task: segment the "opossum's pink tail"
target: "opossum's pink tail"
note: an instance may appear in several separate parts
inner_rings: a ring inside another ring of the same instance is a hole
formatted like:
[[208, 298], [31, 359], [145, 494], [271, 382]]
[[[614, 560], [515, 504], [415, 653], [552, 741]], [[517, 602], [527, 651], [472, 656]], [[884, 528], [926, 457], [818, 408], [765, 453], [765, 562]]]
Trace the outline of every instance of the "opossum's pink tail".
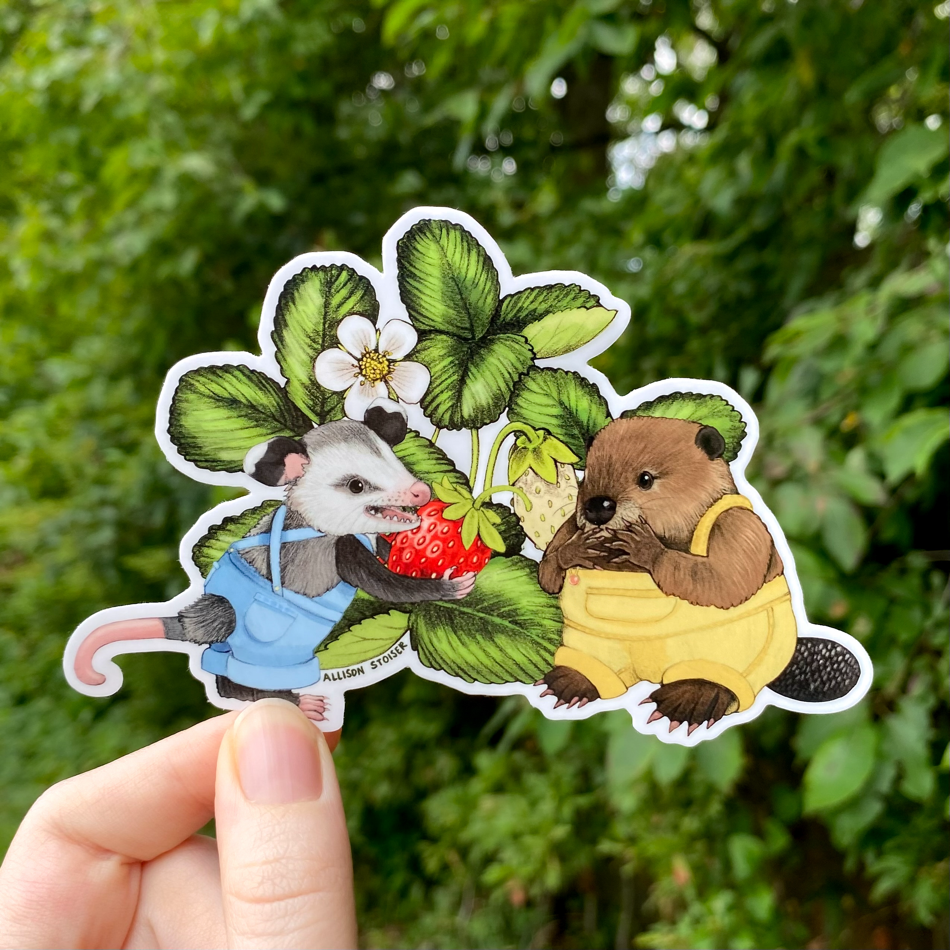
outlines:
[[143, 618], [109, 623], [95, 629], [82, 642], [77, 652], [74, 665], [75, 674], [82, 683], [91, 686], [99, 686], [105, 682], [105, 677], [93, 668], [92, 661], [97, 651], [103, 647], [115, 642], [148, 639], [162, 639], [165, 635], [163, 621], [158, 618]]

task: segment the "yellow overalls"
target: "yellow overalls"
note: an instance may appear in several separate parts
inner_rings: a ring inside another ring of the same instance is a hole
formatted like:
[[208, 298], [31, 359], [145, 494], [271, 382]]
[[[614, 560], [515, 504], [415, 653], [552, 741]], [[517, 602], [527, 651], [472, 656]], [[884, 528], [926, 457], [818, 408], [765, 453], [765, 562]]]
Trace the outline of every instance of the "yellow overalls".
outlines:
[[[631, 686], [643, 680], [663, 684], [686, 679], [702, 679], [725, 686], [737, 695], [739, 711], [751, 706], [758, 692], [784, 670], [794, 651], [798, 631], [784, 574], [772, 579], [746, 602], [728, 609], [696, 605], [662, 592], [648, 573], [569, 569], [559, 601], [564, 617], [563, 644], [555, 653], [554, 664], [576, 669], [588, 678], [604, 699], [620, 696]], [[730, 494], [720, 499], [703, 515], [691, 539], [690, 554], [707, 557], [709, 537], [715, 521], [725, 511], [734, 507], [753, 509], [745, 496]]]

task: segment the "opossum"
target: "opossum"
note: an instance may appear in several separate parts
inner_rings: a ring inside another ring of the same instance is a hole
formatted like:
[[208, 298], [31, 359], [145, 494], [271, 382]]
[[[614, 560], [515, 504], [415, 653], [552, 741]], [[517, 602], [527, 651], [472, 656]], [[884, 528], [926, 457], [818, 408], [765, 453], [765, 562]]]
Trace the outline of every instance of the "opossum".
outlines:
[[[342, 582], [385, 601], [400, 603], [461, 599], [473, 589], [474, 573], [431, 579], [413, 578], [395, 574], [384, 565], [391, 544], [378, 536], [412, 529], [421, 522], [416, 510], [431, 499], [429, 486], [415, 478], [395, 455], [392, 447], [402, 441], [407, 431], [406, 415], [399, 405], [383, 398], [370, 405], [362, 422], [345, 419], [319, 425], [298, 439], [279, 436], [252, 448], [245, 457], [244, 472], [266, 486], [287, 486], [283, 532], [310, 527], [324, 536], [282, 543], [278, 551], [281, 588], [312, 599], [333, 591]], [[175, 616], [120, 621], [97, 628], [84, 640], [76, 654], [75, 673], [82, 682], [99, 686], [105, 678], [92, 667], [96, 651], [116, 641], [162, 638], [209, 645], [225, 643], [240, 623], [231, 602], [225, 596], [207, 591]], [[299, 694], [291, 689], [261, 689], [219, 674], [215, 678], [220, 697], [248, 701], [272, 695], [295, 702], [312, 720], [324, 720], [325, 698]], [[266, 545], [242, 549], [238, 555], [267, 581], [271, 581], [270, 550]], [[274, 517], [271, 513], [247, 535], [268, 534]], [[372, 541], [372, 552], [358, 536]]]

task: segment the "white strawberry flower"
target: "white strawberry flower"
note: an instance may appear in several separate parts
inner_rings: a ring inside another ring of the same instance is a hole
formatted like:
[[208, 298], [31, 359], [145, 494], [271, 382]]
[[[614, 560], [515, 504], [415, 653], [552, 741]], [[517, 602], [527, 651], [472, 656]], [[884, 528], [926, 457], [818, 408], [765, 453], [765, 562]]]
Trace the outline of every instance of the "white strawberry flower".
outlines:
[[352, 314], [341, 320], [337, 331], [340, 347], [321, 352], [314, 363], [316, 381], [331, 391], [347, 391], [344, 403], [344, 412], [351, 419], [362, 420], [369, 405], [375, 398], [391, 396], [408, 404], [417, 404], [428, 389], [431, 374], [423, 364], [402, 359], [417, 345], [417, 331], [408, 322], [396, 319], [389, 320], [378, 330], [370, 320], [362, 315]]

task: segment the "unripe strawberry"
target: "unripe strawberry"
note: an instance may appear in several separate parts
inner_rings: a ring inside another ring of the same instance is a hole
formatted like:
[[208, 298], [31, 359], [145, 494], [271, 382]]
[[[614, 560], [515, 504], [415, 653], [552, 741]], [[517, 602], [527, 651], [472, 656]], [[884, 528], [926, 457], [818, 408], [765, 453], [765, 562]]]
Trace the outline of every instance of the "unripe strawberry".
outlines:
[[513, 496], [512, 505], [529, 540], [541, 550], [545, 549], [558, 529], [575, 511], [578, 488], [577, 478], [572, 463], [578, 461], [577, 456], [565, 445], [554, 437], [542, 432], [519, 436], [509, 458], [509, 480], [513, 486], [521, 489], [531, 500], [532, 506], [529, 512], [519, 495]]
[[532, 499], [533, 507], [530, 512], [525, 510], [525, 505], [517, 495], [513, 499], [513, 509], [520, 521], [527, 537], [537, 547], [543, 551], [561, 525], [575, 512], [578, 484], [573, 467], [565, 463], [556, 463], [557, 476], [554, 484], [549, 483], [530, 468], [511, 484], [522, 489]]

